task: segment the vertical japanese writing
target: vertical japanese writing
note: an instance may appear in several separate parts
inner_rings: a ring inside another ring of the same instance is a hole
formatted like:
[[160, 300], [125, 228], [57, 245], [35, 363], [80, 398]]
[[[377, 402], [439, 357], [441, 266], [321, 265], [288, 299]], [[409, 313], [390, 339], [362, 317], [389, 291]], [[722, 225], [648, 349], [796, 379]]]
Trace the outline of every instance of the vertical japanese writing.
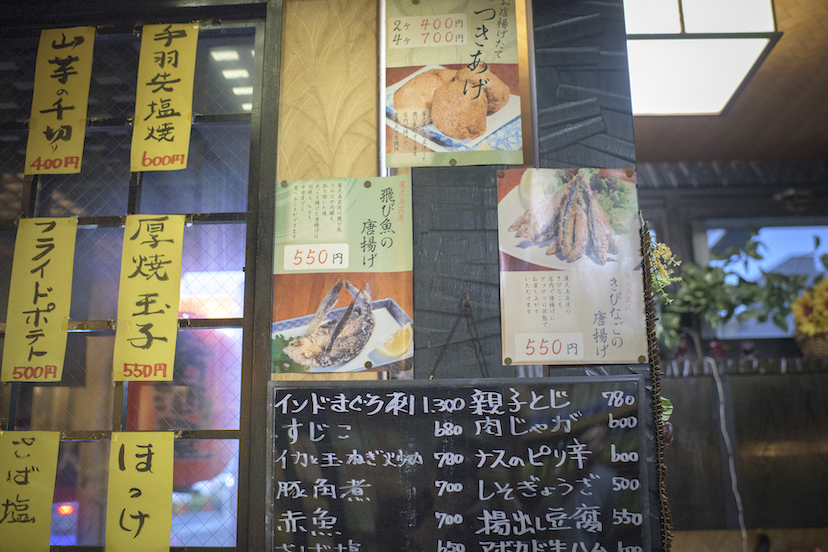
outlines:
[[3, 381], [57, 381], [61, 378], [66, 344], [66, 335], [71, 295], [72, 263], [77, 223], [77, 219], [45, 219], [34, 218], [20, 220], [14, 258], [6, 337], [3, 355]]
[[141, 84], [150, 88], [151, 101], [144, 106], [147, 114], [142, 120], [149, 123], [143, 140], [149, 140], [173, 142], [175, 138], [176, 123], [181, 122], [181, 112], [176, 109], [175, 100], [172, 94], [176, 85], [181, 82], [181, 78], [177, 74], [180, 52], [176, 48], [177, 40], [187, 37], [187, 29], [172, 29], [172, 25], [168, 25], [159, 31], [152, 33], [152, 41], [156, 44], [158, 49], [152, 52], [153, 61], [156, 66], [156, 72], [149, 81]]
[[363, 267], [372, 268], [381, 249], [388, 250], [393, 246], [395, 234], [393, 220], [396, 202], [394, 188], [389, 186], [380, 190], [379, 205], [379, 212], [376, 218], [370, 217], [363, 221], [361, 233], [361, 240], [360, 247], [363, 253]]
[[132, 170], [174, 170], [186, 168], [192, 115], [192, 99], [193, 77], [198, 29], [197, 25], [160, 24], [143, 27], [138, 76], [135, 123], [132, 142]]
[[28, 140], [26, 174], [49, 173], [76, 173], [80, 170], [85, 132], [88, 97], [95, 32], [94, 27], [79, 27], [77, 28], [48, 30], [41, 32], [36, 67], [34, 95], [32, 109], [32, 127]]
[[34, 550], [33, 544], [37, 542], [41, 549], [48, 549], [51, 520], [50, 516], [57, 464], [59, 434], [55, 432], [22, 431], [0, 432], [0, 533], [3, 539], [3, 550]]
[[172, 504], [173, 435], [169, 433], [142, 432], [138, 433], [113, 433], [110, 449], [106, 542], [107, 548], [111, 546], [119, 550], [148, 550], [169, 543], [171, 521], [168, 510]]
[[177, 215], [149, 216], [134, 215], [128, 217], [121, 268], [121, 283], [118, 312], [119, 320], [116, 336], [115, 362], [114, 366], [116, 378], [126, 379], [171, 380], [177, 328], [183, 229], [183, 216]]
[[405, 217], [407, 201], [406, 192], [405, 181], [400, 181], [399, 185], [398, 194], [398, 201], [397, 222], [405, 222]]

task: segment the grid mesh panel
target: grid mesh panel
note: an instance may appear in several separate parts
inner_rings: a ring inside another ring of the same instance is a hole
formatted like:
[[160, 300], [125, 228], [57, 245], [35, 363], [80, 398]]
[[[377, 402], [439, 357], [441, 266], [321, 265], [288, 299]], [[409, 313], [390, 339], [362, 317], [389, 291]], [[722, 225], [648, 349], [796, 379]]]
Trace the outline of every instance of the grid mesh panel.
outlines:
[[191, 138], [188, 166], [186, 170], [147, 172], [143, 173], [141, 211], [145, 213], [184, 213], [239, 212], [246, 211], [250, 137], [250, 123], [212, 123], [194, 125]]
[[[200, 33], [195, 71], [194, 87], [197, 92], [193, 98], [193, 112], [202, 115], [235, 114], [250, 113], [250, 108], [244, 105], [252, 102], [252, 84], [254, 72], [254, 27], [238, 29], [229, 29], [222, 31], [205, 31]], [[224, 71], [233, 71], [237, 73], [226, 73], [227, 76], [236, 76], [240, 78], [226, 78]]]
[[[50, 544], [54, 546], [72, 546], [76, 545], [99, 546], [104, 545], [109, 448], [109, 441], [97, 442], [60, 442], [58, 457], [58, 468], [53, 502]], [[71, 505], [74, 511], [70, 514], [62, 514], [56, 510], [61, 505]]]
[[112, 426], [113, 396], [112, 357], [114, 350], [114, 336], [89, 335], [77, 333], [69, 333], [67, 341], [67, 347], [62, 380], [57, 384], [20, 384], [18, 408], [18, 421], [30, 416], [31, 424], [16, 424], [16, 430], [71, 431], [93, 431], [110, 430]]
[[128, 389], [127, 428], [131, 430], [147, 430], [152, 431], [213, 429], [218, 430], [238, 429], [240, 412], [242, 329], [225, 330], [221, 329], [198, 330], [182, 329], [177, 334], [173, 380], [169, 382], [131, 382]]
[[117, 309], [121, 255], [124, 229], [111, 228], [79, 228], [77, 232], [75, 254], [73, 269], [72, 300], [69, 317], [73, 320], [108, 320], [117, 318]]
[[129, 166], [129, 158], [130, 136], [127, 128], [112, 127], [105, 129], [99, 128], [87, 130], [81, 173], [64, 175], [41, 175], [39, 179], [41, 184], [36, 207], [36, 216], [69, 217], [88, 216], [121, 216], [127, 213], [128, 194], [130, 177]]
[[20, 215], [22, 206], [22, 194], [24, 187], [24, 173], [26, 141], [26, 132], [0, 129], [0, 174], [2, 178], [0, 185], [0, 219], [15, 219]]
[[201, 224], [185, 228], [183, 248], [181, 297], [180, 306], [181, 316], [215, 318], [237, 318], [243, 316], [244, 273], [246, 224]]
[[35, 35], [31, 37], [3, 40], [2, 45], [3, 58], [0, 62], [0, 124], [12, 122], [26, 122], [31, 115], [32, 99], [36, 58], [39, 36]]
[[16, 232], [4, 231], [0, 233], [0, 321], [6, 322], [8, 307], [9, 291]]
[[96, 39], [89, 96], [88, 117], [94, 119], [126, 119], [134, 116], [140, 38], [130, 34], [98, 35]]
[[176, 440], [175, 445], [176, 458], [174, 476], [173, 513], [170, 545], [194, 547], [202, 546], [233, 547], [237, 542], [238, 482], [238, 457], [239, 445], [237, 440]]

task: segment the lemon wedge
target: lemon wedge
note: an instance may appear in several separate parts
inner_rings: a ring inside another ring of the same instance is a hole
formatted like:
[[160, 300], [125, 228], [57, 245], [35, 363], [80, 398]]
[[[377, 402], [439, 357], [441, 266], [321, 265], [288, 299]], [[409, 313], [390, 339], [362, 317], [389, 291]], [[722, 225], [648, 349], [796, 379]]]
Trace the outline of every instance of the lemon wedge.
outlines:
[[413, 341], [413, 330], [410, 321], [394, 332], [380, 344], [374, 346], [377, 351], [386, 356], [391, 357], [399, 357], [406, 353]]

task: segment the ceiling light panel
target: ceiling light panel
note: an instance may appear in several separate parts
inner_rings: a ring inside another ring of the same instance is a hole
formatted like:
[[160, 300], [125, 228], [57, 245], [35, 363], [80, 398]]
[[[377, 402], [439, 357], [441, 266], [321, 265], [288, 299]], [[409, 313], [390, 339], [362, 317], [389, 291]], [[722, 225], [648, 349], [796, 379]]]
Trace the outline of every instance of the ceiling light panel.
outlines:
[[773, 9], [771, 0], [682, 0], [682, 9], [684, 21], [685, 33], [736, 33], [759, 32], [775, 32]]
[[769, 39], [761, 38], [744, 39], [700, 39], [628, 40], [628, 53], [633, 111], [635, 115], [682, 115], [719, 114], [725, 107], [742, 81], [768, 44]]
[[213, 60], [216, 61], [234, 61], [239, 60], [239, 53], [235, 50], [231, 50], [221, 49], [223, 50], [212, 49], [210, 53]]
[[627, 34], [675, 34], [681, 32], [678, 2], [659, 0], [624, 0], [624, 8]]
[[247, 78], [249, 77], [249, 72], [245, 69], [231, 69], [227, 70], [223, 70], [222, 74], [226, 80], [233, 80]]

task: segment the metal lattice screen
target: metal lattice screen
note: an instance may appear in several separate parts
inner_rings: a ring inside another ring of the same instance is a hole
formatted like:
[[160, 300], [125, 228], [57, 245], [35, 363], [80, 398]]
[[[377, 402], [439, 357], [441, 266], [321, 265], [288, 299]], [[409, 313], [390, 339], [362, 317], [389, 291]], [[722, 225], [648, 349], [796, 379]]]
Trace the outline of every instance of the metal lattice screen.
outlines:
[[[106, 491], [110, 431], [176, 431], [171, 547], [233, 547], [237, 544], [242, 359], [247, 205], [251, 130], [250, 120], [255, 35], [254, 26], [236, 23], [224, 28], [204, 28], [200, 31], [195, 73], [194, 118], [187, 170], [161, 173], [131, 173], [129, 163], [140, 38], [135, 33], [107, 34], [99, 29], [95, 45], [82, 170], [81, 174], [23, 176], [38, 37], [0, 39], [6, 59], [0, 65], [0, 158], [2, 165], [0, 202], [0, 321], [5, 325], [15, 234], [15, 221], [22, 216], [79, 218], [75, 252], [69, 333], [62, 381], [52, 384], [3, 384], [3, 419], [9, 415], [9, 429], [59, 431], [62, 435], [52, 517], [51, 542], [53, 546], [103, 546], [105, 537]], [[179, 327], [172, 382], [113, 383], [112, 366], [124, 219], [129, 214], [184, 214], [187, 222], [184, 232]], [[230, 81], [223, 76], [229, 67], [248, 76]], [[0, 352], [5, 343], [0, 333]]]

